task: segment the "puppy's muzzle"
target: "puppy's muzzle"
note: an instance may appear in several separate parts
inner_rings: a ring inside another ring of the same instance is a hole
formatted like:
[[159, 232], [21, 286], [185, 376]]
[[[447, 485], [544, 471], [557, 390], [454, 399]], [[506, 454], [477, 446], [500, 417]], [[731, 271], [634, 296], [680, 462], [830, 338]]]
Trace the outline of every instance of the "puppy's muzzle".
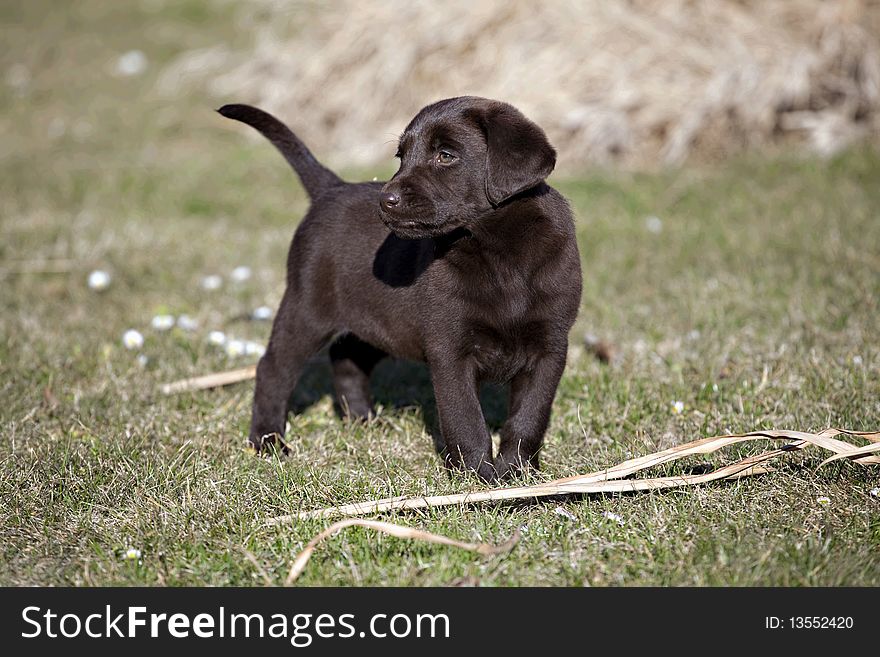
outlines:
[[384, 224], [400, 238], [411, 239], [426, 237], [436, 229], [435, 224], [425, 219], [433, 214], [420, 202], [415, 203], [411, 192], [406, 192], [395, 186], [390, 188], [387, 187], [380, 192], [379, 199], [379, 215]]

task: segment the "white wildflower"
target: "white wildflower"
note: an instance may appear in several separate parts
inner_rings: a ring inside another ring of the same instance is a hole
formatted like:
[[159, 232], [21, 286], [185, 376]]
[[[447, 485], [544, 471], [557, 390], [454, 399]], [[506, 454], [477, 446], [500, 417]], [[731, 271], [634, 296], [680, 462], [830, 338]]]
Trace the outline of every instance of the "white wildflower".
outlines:
[[225, 347], [226, 354], [231, 357], [237, 357], [246, 353], [246, 344], [244, 341], [237, 339], [233, 339], [226, 342]]
[[654, 215], [650, 215], [645, 220], [645, 226], [648, 231], [654, 234], [658, 234], [662, 232], [663, 226], [662, 220], [658, 217]]
[[256, 342], [250, 341], [246, 341], [244, 347], [244, 353], [247, 355], [251, 355], [262, 356], [265, 352], [265, 347], [261, 344]]
[[65, 120], [60, 117], [55, 117], [48, 123], [46, 135], [50, 140], [54, 140], [64, 136], [67, 130], [67, 125]]
[[130, 50], [119, 57], [116, 64], [116, 70], [118, 74], [127, 77], [139, 75], [146, 70], [148, 62], [146, 55], [141, 50]]
[[201, 287], [206, 290], [215, 290], [220, 288], [222, 284], [222, 278], [218, 275], [209, 275], [204, 277], [201, 281]]
[[124, 559], [131, 561], [138, 560], [141, 558], [142, 554], [140, 550], [135, 548], [128, 548], [124, 554]]
[[671, 403], [672, 412], [676, 414], [682, 414], [684, 410], [685, 406], [682, 401], [677, 400]]
[[213, 345], [218, 346], [223, 346], [227, 340], [226, 336], [223, 332], [216, 330], [212, 330], [208, 335], [208, 342]]
[[880, 496], [880, 487], [873, 487], [869, 492], [869, 493], [872, 497], [876, 497]]
[[193, 331], [197, 329], [199, 325], [198, 321], [186, 314], [181, 314], [177, 319], [177, 324], [182, 330], [189, 331]]
[[161, 314], [153, 317], [151, 321], [151, 327], [158, 331], [166, 331], [171, 329], [175, 324], [175, 318], [171, 315], [165, 314]]
[[6, 76], [6, 81], [7, 85], [20, 91], [24, 90], [30, 83], [32, 77], [29, 69], [23, 64], [19, 63], [15, 63], [7, 69]]
[[79, 119], [73, 124], [72, 131], [74, 136], [77, 140], [82, 141], [89, 139], [94, 132], [94, 125], [85, 119]]
[[144, 343], [144, 339], [142, 334], [136, 330], [130, 329], [124, 333], [122, 338], [124, 346], [129, 349], [138, 349], [142, 347]]
[[88, 287], [94, 290], [103, 290], [110, 286], [111, 278], [108, 272], [101, 270], [95, 270], [90, 273], [88, 277]]
[[246, 281], [251, 278], [252, 274], [251, 268], [246, 266], [238, 266], [233, 269], [230, 276], [233, 281], [238, 283]]
[[826, 506], [830, 504], [831, 502], [830, 498], [826, 496], [819, 496], [821, 497], [817, 497], [816, 502], [821, 505]]
[[260, 306], [253, 311], [251, 316], [253, 320], [263, 321], [271, 319], [273, 315], [273, 311], [270, 307], [266, 306]]

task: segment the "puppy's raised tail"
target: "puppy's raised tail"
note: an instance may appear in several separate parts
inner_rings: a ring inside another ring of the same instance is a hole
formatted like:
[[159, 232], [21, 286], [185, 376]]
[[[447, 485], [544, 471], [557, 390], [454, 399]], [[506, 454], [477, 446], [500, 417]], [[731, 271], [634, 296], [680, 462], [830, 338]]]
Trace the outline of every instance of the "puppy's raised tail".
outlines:
[[329, 188], [343, 184], [342, 180], [334, 173], [322, 165], [313, 155], [301, 140], [283, 123], [270, 114], [252, 106], [241, 104], [228, 104], [217, 110], [223, 116], [250, 125], [266, 137], [281, 153], [297, 174], [310, 198], [314, 199]]

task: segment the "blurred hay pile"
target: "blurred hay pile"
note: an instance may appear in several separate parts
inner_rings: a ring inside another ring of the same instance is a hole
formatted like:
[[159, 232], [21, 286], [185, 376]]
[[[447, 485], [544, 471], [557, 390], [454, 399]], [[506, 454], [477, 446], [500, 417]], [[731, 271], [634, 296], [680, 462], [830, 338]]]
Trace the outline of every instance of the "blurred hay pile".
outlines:
[[420, 107], [444, 96], [474, 94], [508, 100], [544, 126], [566, 164], [613, 163], [640, 165], [679, 162], [690, 156], [711, 157], [793, 138], [828, 156], [855, 140], [880, 132], [880, 53], [876, 33], [880, 3], [859, 1], [771, 0], [660, 1], [656, 0], [559, 0], [537, 3], [527, 0], [383, 1], [346, 0], [323, 4], [263, 0], [269, 20], [259, 26], [253, 52], [201, 51], [185, 55], [166, 70], [160, 83], [167, 92], [180, 91], [201, 76], [219, 98], [260, 104], [284, 117], [323, 157], [360, 165], [391, 159], [396, 136]]

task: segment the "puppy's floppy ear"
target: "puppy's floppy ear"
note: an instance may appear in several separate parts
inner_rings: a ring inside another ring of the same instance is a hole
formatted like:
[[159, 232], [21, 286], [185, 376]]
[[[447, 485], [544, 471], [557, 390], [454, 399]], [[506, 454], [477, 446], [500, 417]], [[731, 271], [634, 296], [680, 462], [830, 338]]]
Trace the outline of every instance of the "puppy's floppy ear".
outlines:
[[556, 153], [542, 129], [509, 104], [497, 102], [481, 109], [477, 114], [477, 120], [484, 132], [487, 143], [487, 161], [486, 194], [492, 206], [497, 206], [513, 196], [537, 185], [551, 173], [555, 165]]

